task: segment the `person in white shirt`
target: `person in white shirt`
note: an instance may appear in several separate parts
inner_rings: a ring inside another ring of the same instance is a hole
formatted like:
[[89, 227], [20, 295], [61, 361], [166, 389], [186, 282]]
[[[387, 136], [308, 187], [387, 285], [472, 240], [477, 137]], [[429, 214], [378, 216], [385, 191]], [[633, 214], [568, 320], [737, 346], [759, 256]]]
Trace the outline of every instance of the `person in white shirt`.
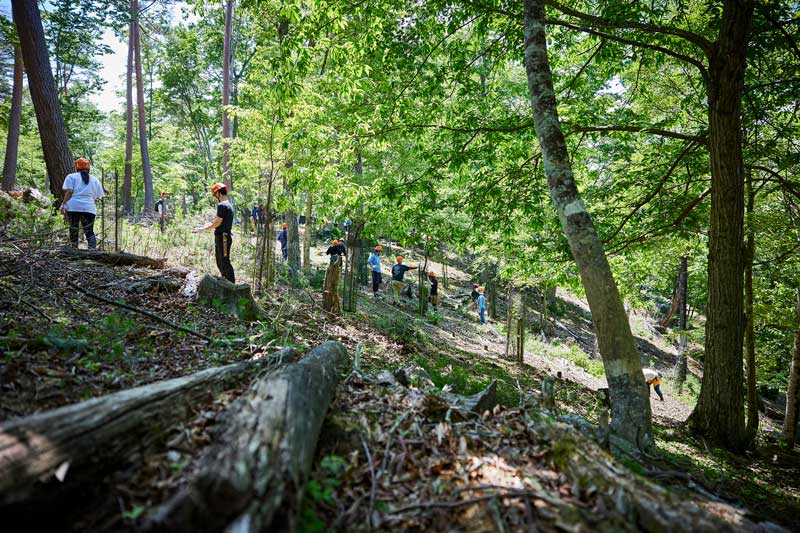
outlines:
[[95, 202], [104, 197], [104, 191], [99, 181], [89, 174], [90, 164], [89, 160], [85, 158], [79, 158], [75, 162], [77, 172], [67, 175], [62, 188], [66, 192], [60, 209], [62, 213], [68, 216], [69, 224], [69, 234], [71, 245], [77, 249], [79, 238], [79, 229], [82, 228], [86, 237], [89, 249], [96, 249], [96, 238], [93, 228], [96, 212]]

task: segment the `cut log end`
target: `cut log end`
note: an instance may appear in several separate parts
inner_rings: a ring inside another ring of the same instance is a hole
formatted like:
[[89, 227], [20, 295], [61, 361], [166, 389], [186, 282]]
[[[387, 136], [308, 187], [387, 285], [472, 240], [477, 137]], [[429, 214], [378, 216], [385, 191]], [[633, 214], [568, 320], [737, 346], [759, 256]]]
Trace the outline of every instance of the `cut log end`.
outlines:
[[257, 320], [266, 314], [255, 301], [248, 284], [234, 284], [227, 280], [206, 274], [200, 282], [197, 289], [198, 299], [207, 305], [216, 307], [228, 314], [248, 322]]

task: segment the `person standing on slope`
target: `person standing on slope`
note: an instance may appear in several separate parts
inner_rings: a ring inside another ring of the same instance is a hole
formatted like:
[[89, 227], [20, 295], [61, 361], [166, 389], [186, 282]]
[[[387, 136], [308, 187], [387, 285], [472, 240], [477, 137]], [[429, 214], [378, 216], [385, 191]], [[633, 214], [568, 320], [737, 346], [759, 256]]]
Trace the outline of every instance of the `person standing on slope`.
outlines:
[[486, 313], [486, 299], [484, 295], [485, 291], [484, 287], [477, 287], [478, 296], [477, 301], [477, 307], [480, 320], [481, 324], [486, 324], [485, 311]]
[[404, 284], [404, 275], [406, 271], [418, 269], [418, 266], [408, 266], [403, 263], [404, 258], [401, 256], [396, 256], [396, 264], [392, 266], [391, 272], [392, 274], [392, 280], [393, 302], [396, 305], [401, 305], [400, 297]]
[[235, 283], [235, 273], [230, 260], [230, 253], [232, 242], [231, 232], [234, 215], [233, 207], [227, 196], [227, 189], [225, 185], [221, 183], [215, 183], [211, 188], [211, 193], [217, 202], [216, 220], [207, 226], [196, 228], [194, 231], [198, 233], [214, 229], [215, 241], [215, 256], [217, 266], [222, 276], [232, 283]]
[[382, 245], [377, 245], [374, 250], [369, 256], [368, 263], [371, 269], [373, 296], [377, 298], [379, 289], [382, 283], [382, 278], [380, 258], [380, 254], [382, 251]]
[[430, 271], [428, 277], [429, 277], [430, 285], [429, 299], [434, 309], [437, 310], [439, 302], [438, 287], [438, 281], [435, 272]]
[[277, 237], [278, 241], [280, 242], [282, 258], [287, 261], [288, 256], [287, 239], [288, 241], [287, 224], [283, 223]]
[[99, 181], [89, 173], [90, 161], [85, 158], [79, 158], [75, 162], [77, 172], [67, 175], [62, 188], [65, 192], [64, 199], [60, 208], [61, 213], [68, 217], [69, 225], [69, 235], [71, 246], [77, 248], [79, 239], [79, 229], [83, 229], [89, 249], [96, 249], [96, 238], [93, 228], [96, 215], [96, 209], [95, 202], [104, 197], [104, 191]]

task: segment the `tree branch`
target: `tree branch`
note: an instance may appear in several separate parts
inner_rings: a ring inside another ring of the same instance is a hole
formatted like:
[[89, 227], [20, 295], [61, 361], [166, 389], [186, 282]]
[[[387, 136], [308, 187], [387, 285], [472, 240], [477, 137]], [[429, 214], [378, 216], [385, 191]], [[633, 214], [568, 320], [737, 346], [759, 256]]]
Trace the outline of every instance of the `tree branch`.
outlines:
[[546, 0], [545, 4], [569, 16], [574, 17], [589, 22], [593, 25], [599, 27], [615, 29], [633, 29], [654, 34], [664, 34], [682, 38], [700, 47], [706, 56], [710, 56], [713, 48], [713, 43], [701, 36], [690, 31], [672, 27], [631, 21], [617, 22], [612, 22], [600, 17], [581, 12], [562, 5], [552, 0]]
[[569, 135], [574, 133], [591, 132], [609, 132], [616, 131], [649, 133], [660, 136], [684, 140], [703, 145], [707, 144], [709, 139], [704, 135], [693, 135], [656, 128], [636, 126], [623, 126], [619, 125], [601, 126], [580, 126], [563, 123], [571, 128], [565, 135]]
[[558, 19], [548, 19], [544, 22], [551, 25], [556, 25], [579, 31], [607, 39], [613, 41], [638, 47], [651, 49], [665, 54], [677, 59], [691, 64], [697, 67], [704, 80], [708, 80], [708, 73], [704, 64], [700, 61], [687, 55], [676, 52], [666, 47], [617, 36], [613, 34], [578, 25]]

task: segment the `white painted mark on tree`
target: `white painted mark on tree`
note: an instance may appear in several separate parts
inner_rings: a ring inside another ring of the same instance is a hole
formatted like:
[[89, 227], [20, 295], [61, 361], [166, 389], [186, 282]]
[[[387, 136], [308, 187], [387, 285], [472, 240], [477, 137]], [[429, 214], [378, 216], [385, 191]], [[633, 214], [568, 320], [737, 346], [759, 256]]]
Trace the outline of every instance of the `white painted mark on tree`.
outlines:
[[564, 216], [568, 217], [574, 214], [585, 212], [587, 211], [581, 199], [579, 198], [568, 204], [564, 208]]

